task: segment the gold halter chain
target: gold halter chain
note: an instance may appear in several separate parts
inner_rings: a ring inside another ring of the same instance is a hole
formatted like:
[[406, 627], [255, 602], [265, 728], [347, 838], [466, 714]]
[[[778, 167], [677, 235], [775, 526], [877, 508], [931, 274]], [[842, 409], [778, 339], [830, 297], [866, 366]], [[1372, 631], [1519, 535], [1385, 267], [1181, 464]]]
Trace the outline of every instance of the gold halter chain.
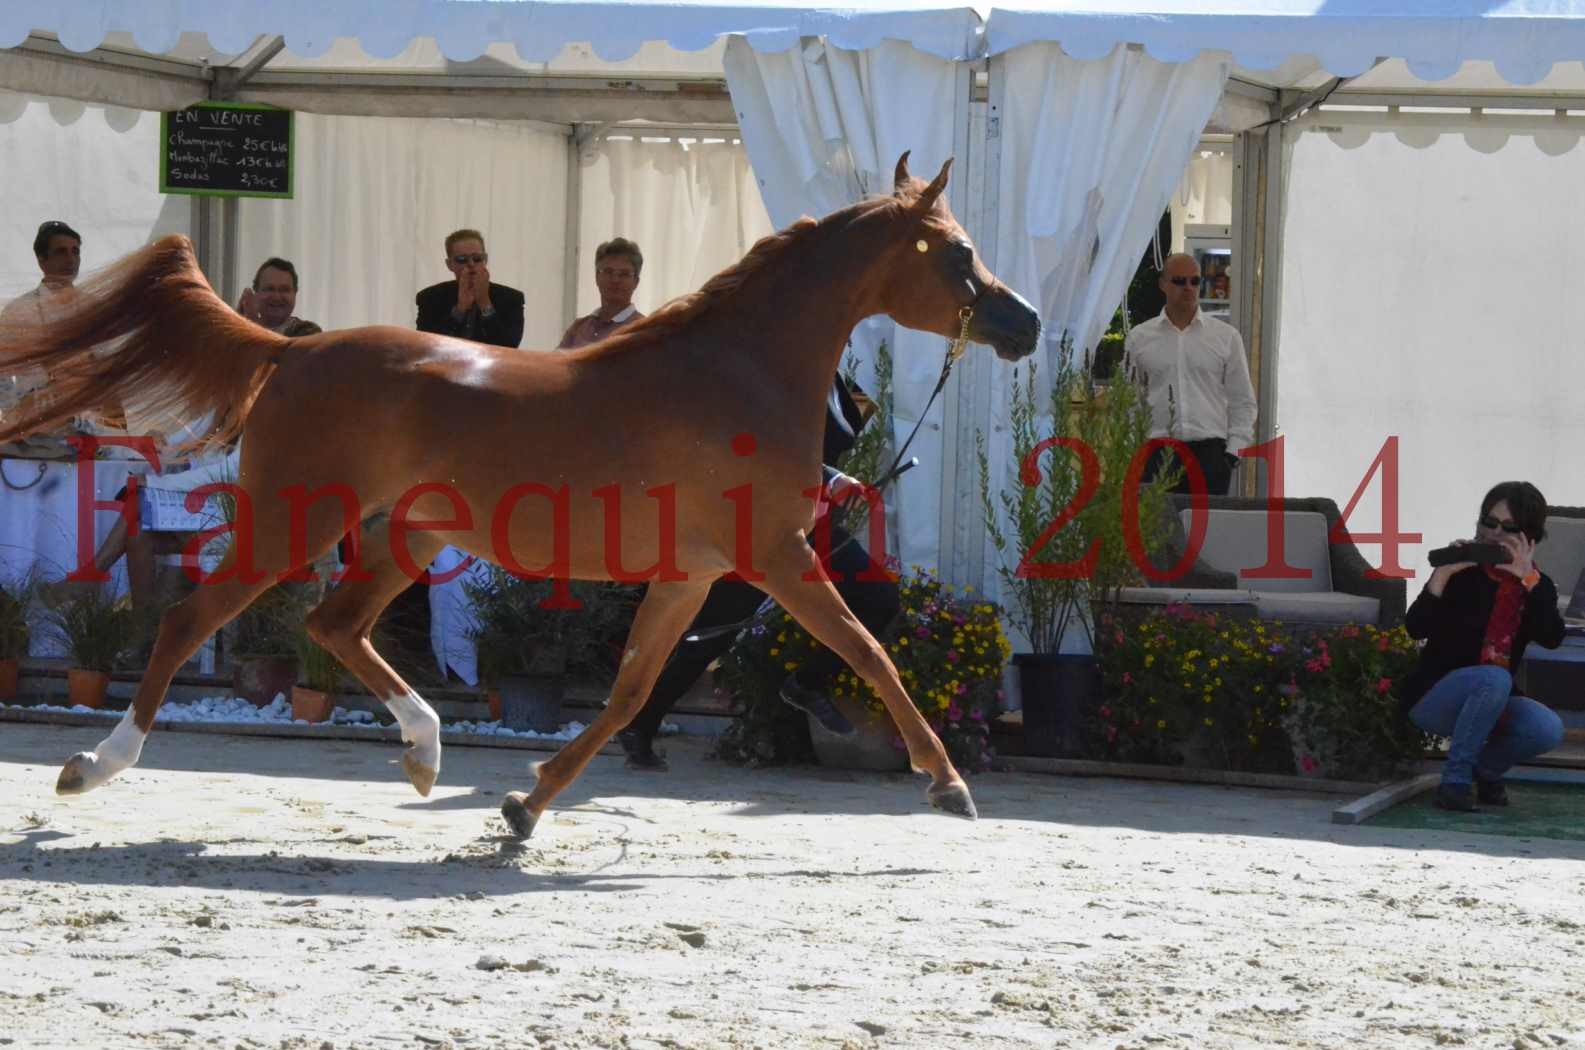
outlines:
[[953, 341], [949, 350], [949, 360], [955, 363], [965, 351], [968, 340], [968, 333], [973, 314], [973, 306], [963, 306], [958, 313], [961, 325], [959, 334]]

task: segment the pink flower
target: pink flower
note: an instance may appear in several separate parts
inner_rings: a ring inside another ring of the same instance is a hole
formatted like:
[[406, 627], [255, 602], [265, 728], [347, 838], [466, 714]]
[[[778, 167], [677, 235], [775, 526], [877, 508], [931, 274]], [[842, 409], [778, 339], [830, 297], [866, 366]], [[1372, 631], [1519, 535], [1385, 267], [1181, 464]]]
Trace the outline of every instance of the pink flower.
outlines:
[[946, 655], [948, 662], [955, 663], [960, 659], [959, 654], [954, 650], [949, 650]]
[[1123, 684], [1132, 684], [1132, 679], [1131, 672], [1125, 671], [1122, 678]]
[[969, 715], [970, 719], [977, 722], [984, 720], [983, 710], [977, 706], [970, 708]]
[[1385, 694], [1391, 689], [1392, 681], [1389, 677], [1381, 677], [1377, 684], [1377, 690], [1379, 694]]
[[954, 702], [948, 705], [947, 714], [947, 718], [949, 722], [955, 723], [961, 720], [963, 714], [962, 710], [957, 703]]
[[925, 639], [930, 638], [930, 632], [928, 628], [924, 626], [920, 626], [915, 629], [916, 638]]
[[955, 696], [966, 696], [969, 690], [967, 683], [960, 683], [957, 688]]
[[1110, 719], [1112, 715], [1110, 708], [1104, 705], [1099, 708], [1098, 714], [1104, 719]]
[[1324, 667], [1322, 660], [1317, 658], [1313, 658], [1305, 662], [1305, 669], [1311, 673], [1320, 673]]
[[1117, 729], [1115, 725], [1108, 725], [1106, 733], [1108, 743], [1115, 742], [1117, 735]]
[[1301, 766], [1306, 773], [1311, 772], [1318, 768], [1318, 764], [1312, 755], [1306, 754], [1301, 761]]
[[962, 626], [966, 624], [966, 618], [961, 615], [955, 615], [953, 619], [954, 624], [958, 626]]

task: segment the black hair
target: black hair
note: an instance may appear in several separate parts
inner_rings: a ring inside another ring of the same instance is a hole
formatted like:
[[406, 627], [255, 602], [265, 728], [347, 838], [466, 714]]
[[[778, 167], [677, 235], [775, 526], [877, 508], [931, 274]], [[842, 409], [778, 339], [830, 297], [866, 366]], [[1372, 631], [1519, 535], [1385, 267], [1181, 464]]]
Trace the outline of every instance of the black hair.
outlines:
[[1481, 504], [1481, 517], [1487, 515], [1498, 502], [1506, 502], [1514, 522], [1520, 526], [1526, 536], [1538, 544], [1546, 535], [1545, 524], [1548, 506], [1545, 497], [1533, 483], [1521, 481], [1505, 481], [1494, 486], [1486, 495]]
[[271, 257], [263, 262], [256, 271], [252, 286], [255, 292], [258, 288], [259, 281], [265, 269], [277, 269], [288, 273], [291, 277], [294, 291], [298, 290], [299, 284], [298, 275], [294, 266], [290, 261], [277, 257]]
[[82, 241], [81, 235], [66, 223], [58, 220], [49, 220], [39, 225], [33, 244], [33, 250], [36, 258], [43, 259], [49, 250], [51, 238], [60, 235], [69, 236], [76, 240], [80, 245]]

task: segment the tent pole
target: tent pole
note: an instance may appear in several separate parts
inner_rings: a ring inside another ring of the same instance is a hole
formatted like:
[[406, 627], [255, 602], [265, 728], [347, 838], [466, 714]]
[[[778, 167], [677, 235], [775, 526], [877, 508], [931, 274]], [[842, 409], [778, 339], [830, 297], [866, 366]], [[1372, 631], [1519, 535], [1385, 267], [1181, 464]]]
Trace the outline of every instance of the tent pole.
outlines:
[[582, 270], [580, 252], [582, 205], [581, 154], [587, 143], [592, 146], [591, 140], [596, 129], [596, 125], [574, 124], [567, 145], [564, 232], [563, 312], [562, 325], [564, 331], [577, 317], [577, 304], [579, 281]]

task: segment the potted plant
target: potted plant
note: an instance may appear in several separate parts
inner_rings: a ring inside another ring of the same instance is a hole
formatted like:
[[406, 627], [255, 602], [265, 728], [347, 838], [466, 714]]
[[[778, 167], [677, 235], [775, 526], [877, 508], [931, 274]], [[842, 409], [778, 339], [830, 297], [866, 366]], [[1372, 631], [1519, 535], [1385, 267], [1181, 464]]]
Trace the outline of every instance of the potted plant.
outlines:
[[74, 587], [47, 609], [47, 615], [62, 634], [71, 662], [68, 672], [68, 701], [70, 706], [101, 707], [107, 693], [110, 674], [137, 640], [139, 633], [139, 620], [126, 599], [114, 600], [104, 585]]
[[27, 655], [30, 638], [28, 618], [29, 588], [25, 586], [0, 589], [0, 701], [12, 701], [18, 693], [20, 673], [20, 660]]
[[230, 642], [232, 646], [232, 684], [234, 694], [260, 707], [268, 706], [278, 696], [290, 696], [299, 679], [299, 658], [301, 626], [305, 609], [299, 593], [300, 584], [284, 583], [271, 588], [257, 599], [233, 620]]
[[[1100, 703], [1100, 682], [1095, 650], [1104, 642], [1095, 629], [1101, 618], [1115, 612], [1120, 590], [1144, 579], [1137, 557], [1154, 563], [1169, 537], [1168, 494], [1177, 474], [1171, 470], [1129, 491], [1128, 478], [1151, 432], [1151, 412], [1136, 382], [1115, 380], [1098, 390], [1088, 360], [1077, 362], [1066, 342], [1059, 350], [1055, 373], [1042, 384], [1033, 362], [1014, 386], [1010, 414], [1011, 483], [992, 496], [992, 474], [983, 434], [977, 435], [982, 510], [988, 535], [1002, 558], [997, 570], [1012, 618], [1032, 648], [1012, 658], [1019, 669], [1026, 745], [1034, 755], [1076, 756], [1082, 752], [1081, 730]], [[1088, 652], [1061, 652], [1063, 641], [1075, 627], [1088, 639]], [[1051, 526], [1066, 514], [1072, 517], [1053, 533]]]
[[559, 584], [552, 579], [520, 578], [492, 565], [483, 580], [466, 585], [474, 609], [475, 623], [469, 633], [475, 644], [481, 681], [499, 696], [499, 718], [508, 728], [544, 733], [558, 732], [562, 722], [562, 701], [568, 676], [593, 677], [609, 681], [616, 669], [621, 642], [631, 621], [632, 591], [612, 584], [575, 581], [565, 585], [575, 607], [561, 608], [549, 601]]
[[344, 669], [336, 657], [315, 643], [303, 629], [297, 636], [296, 666], [299, 670], [301, 684], [294, 685], [290, 690], [293, 719], [311, 722], [328, 721], [334, 711], [336, 695], [341, 681]]

